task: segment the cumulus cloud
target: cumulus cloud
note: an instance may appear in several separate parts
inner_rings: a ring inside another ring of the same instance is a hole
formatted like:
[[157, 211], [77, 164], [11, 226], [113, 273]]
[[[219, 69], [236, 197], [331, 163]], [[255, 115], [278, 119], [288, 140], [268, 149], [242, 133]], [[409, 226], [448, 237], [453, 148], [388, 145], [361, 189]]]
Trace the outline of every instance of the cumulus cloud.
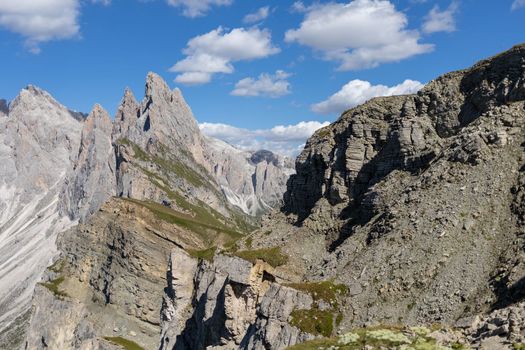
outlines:
[[269, 16], [270, 11], [270, 7], [269, 6], [265, 6], [260, 8], [256, 11], [245, 16], [243, 20], [244, 23], [256, 23], [261, 21], [265, 19]]
[[458, 2], [452, 2], [449, 7], [445, 10], [441, 11], [438, 5], [435, 5], [427, 15], [423, 24], [422, 29], [425, 33], [446, 32], [452, 32], [456, 30], [455, 14], [457, 13], [458, 7]]
[[79, 32], [78, 15], [79, 17], [79, 0], [2, 0], [0, 3], [0, 26], [21, 35], [25, 38], [25, 44], [32, 52], [37, 53], [40, 51], [39, 44], [52, 40], [68, 39], [77, 36]]
[[212, 6], [227, 6], [232, 4], [234, 0], [167, 0], [168, 4], [172, 6], [178, 7], [182, 7], [184, 16], [192, 18], [206, 15]]
[[280, 50], [272, 44], [270, 32], [266, 29], [252, 28], [248, 29], [242, 28], [235, 28], [228, 32], [221, 27], [204, 34], [193, 38], [188, 42], [187, 47], [182, 51], [187, 56], [178, 62], [169, 69], [172, 72], [182, 73], [176, 77], [175, 81], [184, 84], [201, 84], [209, 82], [215, 73], [223, 73], [228, 74], [234, 72], [233, 62], [263, 58], [278, 53]]
[[235, 88], [231, 93], [232, 95], [239, 96], [263, 96], [275, 98], [290, 94], [290, 83], [286, 80], [291, 75], [279, 69], [275, 74], [271, 75], [266, 73], [261, 74], [257, 79], [251, 78], [252, 77], [242, 79], [236, 83]]
[[514, 0], [511, 7], [512, 10], [516, 10], [522, 7], [525, 7], [525, 0]]
[[311, 108], [314, 112], [322, 114], [339, 114], [348, 109], [363, 103], [372, 98], [380, 96], [387, 96], [407, 94], [411, 94], [420, 90], [424, 85], [418, 81], [410, 80], [406, 79], [403, 83], [390, 87], [383, 85], [372, 85], [370, 82], [361, 80], [353, 80], [346, 84], [337, 92], [324, 101], [313, 105]]
[[290, 43], [295, 42], [312, 48], [322, 53], [325, 59], [340, 62], [339, 70], [352, 70], [375, 67], [382, 63], [398, 61], [420, 54], [432, 51], [433, 45], [419, 43], [420, 35], [418, 31], [407, 29], [408, 21], [405, 14], [396, 10], [395, 6], [388, 0], [355, 0], [348, 3], [335, 3], [317, 4], [307, 7], [299, 2], [294, 4], [294, 9], [305, 13], [304, 18], [299, 28], [286, 31], [285, 40]]
[[251, 130], [242, 128], [238, 128], [230, 125], [218, 123], [200, 123], [199, 127], [204, 134], [220, 139], [240, 148], [246, 150], [253, 150], [266, 149], [279, 154], [295, 157], [302, 149], [307, 139], [317, 130], [325, 126], [329, 125], [329, 122], [307, 121], [303, 121], [293, 125], [279, 125], [269, 129], [263, 129]]

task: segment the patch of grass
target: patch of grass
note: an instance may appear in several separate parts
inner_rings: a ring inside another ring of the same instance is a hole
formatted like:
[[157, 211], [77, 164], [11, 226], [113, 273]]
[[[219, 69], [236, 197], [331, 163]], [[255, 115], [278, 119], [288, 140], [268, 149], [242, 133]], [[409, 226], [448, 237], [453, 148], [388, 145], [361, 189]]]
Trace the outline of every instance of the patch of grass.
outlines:
[[48, 270], [58, 274], [62, 273], [65, 265], [65, 261], [61, 259], [56, 260], [51, 266], [48, 267]]
[[[287, 350], [300, 350], [329, 349], [332, 347], [339, 350], [361, 350], [366, 348], [371, 350], [394, 349], [399, 349], [403, 348], [417, 350], [442, 350], [469, 349], [462, 344], [456, 343], [445, 345], [439, 345], [436, 340], [429, 335], [430, 330], [424, 332], [420, 332], [426, 328], [422, 327], [413, 327], [414, 330], [392, 327], [377, 326], [365, 329], [357, 329], [338, 337], [318, 339], [293, 346]], [[453, 346], [462, 345], [458, 348]]]
[[275, 247], [271, 248], [266, 248], [254, 250], [237, 251], [232, 253], [234, 255], [251, 262], [255, 264], [256, 260], [262, 260], [274, 267], [282, 266], [288, 262], [288, 257], [282, 253], [280, 247]]
[[294, 310], [291, 314], [292, 318], [290, 324], [300, 329], [301, 331], [316, 335], [320, 335], [326, 337], [330, 337], [333, 331], [334, 325], [334, 313], [330, 310], [320, 310], [315, 308], [308, 310]]
[[191, 256], [198, 259], [205, 260], [211, 262], [213, 261], [215, 254], [217, 250], [217, 247], [212, 247], [207, 249], [201, 250], [188, 249], [187, 251], [190, 255]]
[[[178, 207], [182, 209], [193, 213], [196, 220], [215, 227], [220, 228], [222, 232], [230, 235], [234, 239], [240, 238], [243, 234], [253, 231], [256, 227], [249, 222], [247, 217], [239, 211], [231, 210], [231, 218], [226, 217], [198, 199], [195, 204], [191, 203], [180, 194], [170, 188], [170, 182], [168, 179], [173, 178], [173, 175], [184, 179], [189, 183], [197, 187], [204, 187], [216, 193], [218, 198], [222, 197], [213, 184], [215, 180], [206, 177], [202, 174], [207, 174], [207, 170], [198, 164], [195, 165], [201, 170], [201, 174], [185, 164], [182, 160], [176, 159], [169, 155], [168, 149], [163, 144], [158, 144], [158, 153], [162, 156], [152, 155], [148, 154], [136, 144], [125, 138], [121, 138], [117, 143], [131, 147], [137, 160], [155, 164], [160, 168], [160, 172], [152, 171], [144, 166], [135, 164], [147, 177], [151, 183], [166, 193], [167, 197], [171, 200], [175, 201]], [[181, 157], [191, 159], [192, 155], [181, 149]]]
[[116, 345], [120, 345], [123, 349], [128, 350], [146, 350], [138, 344], [133, 341], [120, 337], [104, 337], [104, 339]]
[[176, 225], [180, 227], [185, 228], [199, 235], [206, 244], [212, 244], [216, 237], [210, 234], [210, 230], [219, 233], [223, 233], [231, 239], [237, 239], [243, 236], [242, 234], [228, 228], [223, 225], [214, 225], [215, 222], [210, 223], [206, 221], [202, 220], [198, 217], [193, 217], [187, 214], [181, 213], [157, 203], [149, 201], [142, 201], [134, 199], [125, 198], [124, 200], [137, 204], [146, 208], [151, 212], [159, 219], [168, 223]]
[[64, 278], [65, 277], [61, 276], [57, 278], [48, 282], [42, 282], [39, 284], [43, 286], [53, 293], [56, 297], [61, 298], [69, 297], [69, 295], [60, 289], [60, 285], [63, 281], [64, 283]]
[[252, 248], [253, 241], [253, 238], [252, 237], [248, 237], [247, 239], [246, 237], [245, 244], [248, 249], [250, 249]]
[[336, 284], [331, 281], [324, 281], [320, 282], [294, 283], [286, 284], [286, 286], [305, 292], [309, 293], [315, 301], [323, 300], [328, 303], [333, 307], [337, 307], [337, 303], [338, 297], [347, 295], [348, 291], [348, 287], [343, 284]]
[[319, 138], [324, 138], [330, 134], [330, 130], [329, 126], [325, 127], [324, 127], [318, 130], [316, 133]]
[[[177, 206], [194, 214], [194, 219], [214, 227], [221, 228], [222, 231], [228, 233], [234, 239], [240, 238], [251, 228], [241, 219], [237, 219], [234, 215], [234, 224], [228, 225], [228, 219], [206, 204], [204, 202], [197, 200], [197, 205], [191, 203], [178, 193], [172, 190], [166, 185], [167, 181], [159, 176], [141, 167], [142, 172], [148, 176], [148, 180], [154, 185], [166, 193], [169, 199], [176, 202]], [[243, 231], [239, 233], [237, 230]]]
[[513, 343], [512, 346], [514, 350], [525, 350], [525, 343]]
[[[169, 159], [167, 156], [168, 152], [165, 146], [159, 144], [160, 152], [163, 156], [151, 155], [147, 153], [139, 146], [128, 139], [124, 138], [118, 140], [118, 143], [131, 147], [136, 158], [141, 161], [154, 163], [160, 167], [164, 173], [168, 172], [173, 173], [184, 179], [197, 187], [210, 187], [209, 181], [200, 174], [179, 160], [173, 159]], [[191, 157], [191, 154], [186, 156]]]

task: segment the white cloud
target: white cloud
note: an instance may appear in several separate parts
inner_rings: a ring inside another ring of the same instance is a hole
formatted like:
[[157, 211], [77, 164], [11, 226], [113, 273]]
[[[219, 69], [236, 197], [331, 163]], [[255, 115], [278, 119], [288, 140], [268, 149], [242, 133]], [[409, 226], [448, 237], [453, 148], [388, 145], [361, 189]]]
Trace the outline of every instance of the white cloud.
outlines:
[[369, 81], [353, 80], [345, 85], [336, 93], [331, 96], [325, 101], [312, 105], [312, 111], [323, 114], [339, 114], [348, 109], [363, 103], [372, 98], [380, 96], [387, 96], [407, 94], [411, 94], [420, 90], [424, 85], [417, 81], [407, 79], [403, 83], [390, 87], [383, 85], [372, 85]]
[[26, 39], [25, 44], [32, 52], [37, 53], [40, 51], [39, 44], [52, 40], [68, 39], [77, 36], [79, 32], [78, 15], [79, 17], [79, 0], [0, 0], [0, 26], [21, 35]]
[[97, 4], [101, 4], [105, 6], [107, 6], [111, 4], [112, 0], [91, 0], [91, 2]]
[[215, 73], [224, 73], [228, 74], [234, 72], [233, 62], [263, 58], [277, 53], [281, 50], [271, 44], [271, 35], [269, 31], [264, 29], [254, 28], [247, 29], [243, 28], [237, 28], [233, 29], [229, 32], [225, 32], [224, 28], [220, 27], [205, 34], [193, 38], [188, 42], [187, 46], [183, 51], [187, 56], [170, 68], [171, 72], [183, 73], [176, 77], [177, 82], [188, 84], [200, 84], [209, 82]]
[[245, 16], [243, 20], [244, 23], [254, 23], [259, 22], [265, 19], [269, 16], [270, 10], [269, 6], [265, 6], [260, 8], [256, 11]]
[[168, 4], [177, 7], [182, 7], [184, 16], [193, 18], [206, 15], [212, 6], [227, 6], [232, 4], [234, 0], [167, 0]]
[[322, 127], [329, 125], [329, 122], [307, 121], [303, 121], [293, 125], [279, 125], [269, 129], [263, 129], [251, 130], [242, 128], [238, 128], [230, 125], [218, 123], [200, 123], [199, 127], [204, 134], [220, 139], [245, 150], [253, 150], [266, 149], [276, 153], [294, 157], [302, 150], [307, 139], [317, 130]]
[[274, 98], [286, 95], [290, 93], [290, 84], [287, 80], [291, 75], [281, 70], [279, 70], [273, 75], [262, 73], [257, 79], [251, 78], [245, 78], [237, 82], [234, 89], [230, 94], [237, 96], [265, 96]]
[[348, 3], [334, 3], [318, 4], [306, 7], [301, 3], [293, 4], [296, 11], [305, 11], [305, 16], [299, 28], [287, 31], [285, 37], [286, 42], [296, 42], [322, 52], [325, 59], [339, 61], [339, 70], [351, 70], [375, 67], [383, 63], [397, 61], [434, 50], [432, 45], [419, 43], [420, 35], [418, 30], [407, 30], [408, 21], [405, 14], [396, 10], [393, 4], [386, 0], [355, 0]]
[[292, 4], [291, 9], [292, 12], [297, 12], [301, 13], [302, 12], [306, 12], [307, 10], [307, 8], [302, 1], [296, 1]]
[[516, 10], [522, 7], [525, 7], [525, 0], [514, 0], [514, 1], [511, 8], [512, 10]]
[[458, 3], [454, 1], [450, 5], [446, 10], [440, 11], [439, 5], [435, 5], [427, 15], [423, 24], [422, 29], [425, 33], [446, 32], [452, 32], [456, 30], [456, 24], [454, 16], [457, 12], [458, 8]]

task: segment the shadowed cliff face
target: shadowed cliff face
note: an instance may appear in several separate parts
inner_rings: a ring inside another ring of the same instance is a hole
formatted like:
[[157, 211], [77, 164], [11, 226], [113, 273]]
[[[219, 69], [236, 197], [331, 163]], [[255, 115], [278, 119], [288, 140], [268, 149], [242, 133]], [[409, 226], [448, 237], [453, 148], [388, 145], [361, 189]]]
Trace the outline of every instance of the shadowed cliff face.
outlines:
[[297, 174], [290, 179], [283, 209], [286, 213], [296, 215], [298, 224], [308, 218], [319, 201], [325, 200], [339, 212], [342, 219], [350, 212], [359, 210], [365, 193], [374, 185], [396, 170], [418, 173], [437, 157], [450, 140], [468, 125], [493, 108], [523, 100], [525, 95], [523, 62], [525, 46], [518, 46], [509, 51], [479, 63], [470, 69], [447, 74], [431, 82], [415, 96], [402, 96], [378, 98], [344, 113], [337, 122], [316, 132], [296, 161]]

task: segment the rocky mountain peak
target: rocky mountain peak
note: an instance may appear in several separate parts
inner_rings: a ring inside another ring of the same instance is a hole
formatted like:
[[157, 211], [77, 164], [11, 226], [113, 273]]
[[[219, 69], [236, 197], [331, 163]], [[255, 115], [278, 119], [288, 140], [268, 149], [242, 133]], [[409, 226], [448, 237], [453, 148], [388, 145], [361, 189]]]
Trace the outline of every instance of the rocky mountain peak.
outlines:
[[153, 72], [149, 72], [146, 78], [145, 93], [145, 97], [149, 99], [150, 98], [162, 98], [166, 100], [171, 100], [171, 90], [167, 84], [162, 77], [157, 74]]
[[83, 132], [89, 130], [100, 127], [111, 130], [112, 126], [112, 121], [110, 116], [108, 112], [99, 104], [95, 104], [92, 110], [87, 117], [84, 124]]

